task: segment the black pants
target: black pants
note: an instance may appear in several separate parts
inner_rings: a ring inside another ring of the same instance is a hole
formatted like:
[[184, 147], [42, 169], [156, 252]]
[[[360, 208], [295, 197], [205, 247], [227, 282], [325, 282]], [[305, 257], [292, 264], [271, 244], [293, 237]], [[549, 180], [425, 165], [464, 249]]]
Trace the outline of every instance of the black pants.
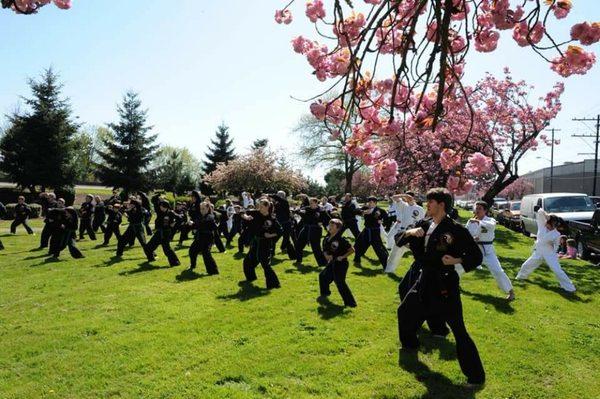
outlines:
[[152, 214], [146, 214], [148, 215], [144, 217], [144, 222], [143, 222], [146, 233], [146, 235], [151, 236], [153, 233], [153, 231], [150, 225], [151, 220], [152, 218]]
[[179, 240], [179, 245], [183, 245], [183, 242], [187, 240], [189, 238], [189, 234], [191, 230], [191, 227], [186, 223], [184, 224], [182, 224], [179, 228], [180, 233]]
[[236, 234], [237, 234], [241, 231], [240, 230], [239, 224], [234, 221], [232, 225], [232, 227], [227, 236], [227, 245], [229, 246], [233, 240]]
[[315, 259], [319, 266], [325, 266], [327, 263], [321, 247], [321, 240], [322, 228], [318, 225], [304, 225], [299, 233], [296, 245], [296, 260], [301, 263], [303, 258], [303, 251], [306, 245], [310, 243]]
[[106, 228], [104, 225], [105, 220], [106, 222], [106, 217], [105, 215], [101, 216], [97, 216], [95, 215], [93, 220], [92, 227], [93, 231], [96, 232], [100, 229], [103, 233], [106, 233]]
[[75, 245], [76, 230], [57, 230], [52, 238], [51, 253], [54, 257], [59, 257], [61, 251], [68, 248], [70, 254], [73, 258], [78, 259], [85, 257]]
[[244, 230], [240, 232], [238, 239], [238, 252], [242, 252], [244, 251], [244, 247], [249, 245], [250, 243], [250, 237], [248, 231], [249, 230]]
[[31, 228], [28, 224], [28, 219], [26, 218], [24, 219], [16, 219], [11, 223], [10, 230], [12, 234], [16, 234], [16, 228], [21, 224], [23, 225], [29, 235], [33, 234], [33, 230]]
[[53, 228], [51, 224], [46, 222], [45, 222], [41, 233], [40, 244], [40, 248], [47, 248], [51, 237]]
[[343, 234], [346, 230], [350, 230], [355, 239], [359, 238], [360, 232], [356, 218], [352, 218], [352, 219], [345, 220], [343, 221], [344, 225], [342, 233], [343, 236]]
[[108, 245], [113, 234], [114, 234], [117, 240], [118, 241], [119, 241], [121, 237], [120, 228], [118, 224], [110, 223], [108, 223], [104, 231], [104, 240], [103, 244]]
[[5, 248], [1, 240], [0, 241], [0, 250], [6, 249]]
[[79, 238], [82, 239], [84, 238], [84, 233], [87, 232], [91, 240], [96, 240], [96, 236], [94, 231], [92, 227], [92, 220], [89, 218], [83, 218], [80, 220], [79, 231]]
[[342, 261], [333, 261], [327, 264], [326, 268], [319, 274], [319, 278], [320, 294], [323, 296], [328, 296], [332, 293], [329, 288], [330, 284], [334, 282], [346, 306], [356, 306], [356, 302], [349, 287], [346, 282], [346, 276], [349, 265], [347, 260]]
[[219, 230], [218, 229], [213, 232], [214, 243], [220, 253], [221, 253], [225, 252], [225, 248], [223, 243], [221, 239]]
[[289, 221], [280, 222], [281, 226], [282, 226], [283, 232], [281, 236], [282, 241], [281, 244], [281, 248], [282, 252], [286, 252], [290, 260], [294, 260], [297, 256], [296, 251], [292, 242], [293, 241], [293, 237], [292, 224], [291, 220], [287, 220]]
[[243, 269], [247, 281], [251, 282], [257, 280], [256, 270], [255, 270], [259, 263], [261, 264], [265, 275], [266, 283], [266, 288], [280, 288], [280, 283], [276, 274], [271, 266], [271, 250], [272, 240], [266, 239], [259, 239], [255, 238], [251, 241], [249, 252], [245, 257], [243, 263]]
[[120, 257], [123, 253], [125, 246], [137, 238], [143, 249], [146, 245], [146, 241], [144, 233], [144, 226], [141, 224], [130, 224], [127, 228], [125, 232], [120, 238], [118, 242], [116, 255]]
[[469, 335], [464, 324], [461, 299], [458, 284], [458, 277], [455, 272], [449, 272], [447, 279], [447, 295], [416, 292], [409, 294], [398, 309], [398, 328], [401, 345], [405, 348], [418, 348], [419, 342], [416, 333], [426, 318], [433, 317], [439, 317], [450, 326], [456, 342], [457, 357], [462, 371], [470, 383], [475, 383], [479, 384], [485, 382], [485, 373], [475, 344]]
[[162, 248], [163, 252], [168, 259], [170, 266], [176, 266], [180, 264], [179, 260], [177, 256], [171, 247], [170, 243], [172, 236], [172, 232], [168, 229], [156, 229], [154, 233], [149, 241], [146, 245], [144, 249], [145, 253], [147, 257], [148, 261], [155, 261], [154, 251], [158, 248], [159, 244]]
[[385, 269], [387, 264], [388, 252], [381, 239], [381, 232], [379, 227], [375, 228], [365, 228], [360, 234], [356, 241], [355, 246], [356, 253], [355, 254], [355, 261], [360, 262], [361, 257], [365, 254], [368, 248], [372, 246], [383, 268]]
[[207, 273], [212, 275], [219, 274], [217, 265], [211, 253], [211, 249], [213, 242], [213, 237], [212, 233], [201, 233], [197, 232], [189, 249], [190, 265], [190, 269], [195, 269], [197, 262], [197, 258], [199, 254], [202, 254], [203, 260]]

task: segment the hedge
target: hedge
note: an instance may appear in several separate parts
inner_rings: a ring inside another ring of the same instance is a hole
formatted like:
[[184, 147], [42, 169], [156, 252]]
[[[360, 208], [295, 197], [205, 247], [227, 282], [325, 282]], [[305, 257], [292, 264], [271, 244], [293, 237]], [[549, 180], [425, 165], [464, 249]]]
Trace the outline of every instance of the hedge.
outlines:
[[[7, 204], [5, 205], [6, 209], [6, 215], [4, 215], [3, 219], [8, 220], [13, 220], [15, 217], [15, 209], [16, 203], [10, 203], [12, 204]], [[31, 210], [30, 218], [37, 218], [41, 216], [42, 208], [39, 204], [29, 204], [29, 206]]]

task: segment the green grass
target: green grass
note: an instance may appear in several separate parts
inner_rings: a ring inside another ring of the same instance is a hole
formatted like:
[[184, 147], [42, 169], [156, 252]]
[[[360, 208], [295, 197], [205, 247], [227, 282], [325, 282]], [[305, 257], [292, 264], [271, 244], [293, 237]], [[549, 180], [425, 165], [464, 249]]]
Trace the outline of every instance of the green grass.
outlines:
[[[282, 289], [265, 291], [262, 270], [254, 287], [237, 285], [243, 278], [241, 259], [235, 257], [233, 248], [225, 254], [214, 253], [222, 273], [214, 278], [204, 275], [201, 260], [197, 276], [184, 273], [188, 263], [187, 248], [176, 250], [184, 265], [170, 269], [159, 248], [159, 260], [148, 267], [139, 246], [126, 252], [121, 263], [111, 261], [115, 247], [94, 249], [96, 244], [86, 240], [78, 244], [87, 258], [75, 262], [65, 251], [60, 262], [46, 262], [44, 252], [35, 251], [39, 237], [27, 237], [22, 229], [16, 237], [7, 235], [8, 222], [1, 222], [0, 235], [7, 249], [0, 254], [0, 398], [231, 398], [274, 397], [305, 398], [594, 398], [600, 390], [600, 321], [598, 317], [600, 270], [580, 261], [565, 262], [565, 269], [580, 291], [574, 297], [563, 296], [552, 274], [544, 265], [532, 275], [530, 281], [516, 284], [517, 301], [507, 305], [487, 270], [468, 274], [462, 281], [464, 310], [467, 326], [480, 351], [488, 377], [487, 385], [477, 393], [460, 387], [464, 380], [455, 357], [453, 338], [439, 341], [423, 332], [424, 347], [419, 356], [420, 362], [399, 367], [396, 319], [398, 277], [382, 275], [379, 267], [364, 260], [362, 269], [352, 266], [347, 277], [358, 303], [357, 309], [345, 310], [334, 287], [331, 306], [318, 305], [318, 274], [311, 254], [300, 270], [278, 253], [275, 268], [281, 280]], [[497, 249], [507, 273], [513, 278], [523, 260], [529, 255], [532, 240], [500, 228]], [[397, 274], [402, 275], [410, 264], [407, 256]]]

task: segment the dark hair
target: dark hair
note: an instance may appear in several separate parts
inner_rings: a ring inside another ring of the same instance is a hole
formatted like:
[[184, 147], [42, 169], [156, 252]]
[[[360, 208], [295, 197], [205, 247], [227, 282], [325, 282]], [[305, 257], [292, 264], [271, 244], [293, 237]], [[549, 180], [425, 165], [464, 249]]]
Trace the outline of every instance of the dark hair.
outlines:
[[555, 228], [559, 227], [562, 223], [564, 223], [562, 219], [559, 217], [555, 215], [549, 215], [547, 221], [547, 223], [551, 225]]
[[367, 199], [368, 202], [372, 201], [374, 202], [378, 202], [377, 197], [373, 196], [369, 196]]
[[337, 229], [342, 229], [344, 225], [342, 220], [336, 218], [332, 218], [329, 222], [329, 224], [333, 224], [337, 226], [339, 228]]
[[570, 247], [577, 247], [577, 243], [576, 240], [572, 239], [567, 239], [567, 245]]
[[409, 195], [412, 197], [416, 199], [415, 196], [416, 198], [416, 194], [415, 193], [411, 191], [408, 191], [404, 194]]
[[486, 212], [489, 208], [489, 204], [487, 202], [483, 201], [476, 201], [475, 203], [475, 207], [479, 206], [483, 207]]
[[433, 200], [439, 203], [445, 203], [445, 209], [446, 213], [449, 213], [453, 206], [453, 201], [452, 196], [449, 191], [445, 188], [433, 188], [428, 191], [426, 195], [426, 200]]

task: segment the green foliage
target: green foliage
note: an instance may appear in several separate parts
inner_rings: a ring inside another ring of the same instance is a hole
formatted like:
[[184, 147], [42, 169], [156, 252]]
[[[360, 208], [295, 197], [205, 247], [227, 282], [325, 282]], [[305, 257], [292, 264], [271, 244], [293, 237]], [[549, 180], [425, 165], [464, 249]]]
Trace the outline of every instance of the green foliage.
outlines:
[[327, 192], [326, 187], [321, 184], [315, 180], [311, 178], [307, 178], [307, 186], [305, 190], [304, 189], [304, 193], [312, 197], [321, 197], [327, 195]]
[[33, 97], [23, 99], [30, 110], [23, 112], [18, 111], [9, 116], [9, 125], [0, 139], [0, 169], [9, 176], [10, 180], [25, 188], [29, 188], [34, 192], [36, 186], [41, 186], [42, 190], [47, 187], [57, 187], [73, 184], [76, 174], [74, 163], [75, 135], [79, 126], [73, 121], [72, 113], [68, 100], [61, 97], [62, 84], [58, 80], [58, 76], [52, 69], [48, 69], [41, 76], [39, 80], [30, 79], [29, 84]]
[[205, 154], [206, 160], [202, 169], [205, 176], [215, 171], [219, 163], [227, 163], [235, 158], [235, 151], [233, 147], [233, 141], [230, 137], [229, 132], [229, 127], [222, 123], [217, 129], [215, 139], [211, 140], [212, 145], [209, 149], [209, 152]]
[[[597, 315], [600, 287], [597, 269], [580, 261], [564, 261], [565, 269], [578, 287], [578, 295], [563, 297], [552, 273], [543, 265], [528, 281], [515, 285], [517, 300], [507, 305], [488, 270], [470, 272], [461, 279], [466, 327], [478, 346], [489, 380], [479, 393], [459, 386], [465, 381], [456, 359], [454, 340], [433, 338], [424, 327], [419, 362], [399, 364], [396, 316], [398, 282], [411, 262], [407, 255], [395, 276], [384, 276], [370, 249], [361, 267], [350, 266], [347, 279], [359, 304], [356, 309], [345, 309], [333, 284], [330, 305], [317, 304], [319, 270], [310, 254], [302, 267], [297, 267], [277, 250], [274, 264], [283, 288], [267, 292], [260, 266], [257, 272], [259, 279], [253, 285], [243, 285], [242, 259], [234, 257], [236, 247], [223, 254], [213, 252], [222, 274], [208, 278], [199, 259], [198, 274], [186, 273], [188, 247], [175, 250], [184, 265], [170, 269], [159, 248], [159, 260], [149, 266], [139, 245], [125, 252], [122, 262], [114, 261], [115, 241], [107, 248], [95, 248], [98, 243], [86, 240], [76, 243], [87, 258], [77, 261], [64, 252], [59, 263], [45, 261], [43, 252], [30, 252], [39, 242], [22, 231], [16, 236], [1, 236], [6, 248], [1, 254], [0, 327], [0, 391], [3, 398], [236, 398], [373, 398], [498, 399], [595, 398], [600, 389], [597, 371], [600, 366], [600, 326]], [[504, 268], [512, 278], [530, 252], [533, 241], [499, 226], [497, 250]], [[0, 233], [7, 233], [8, 222], [0, 223]], [[36, 219], [32, 224], [38, 233], [43, 223]]]
[[255, 150], [267, 148], [269, 143], [269, 140], [265, 138], [263, 139], [255, 139], [251, 146], [251, 150]]
[[340, 169], [334, 169], [336, 168], [330, 170], [325, 174], [324, 179], [326, 183], [326, 187], [325, 190], [328, 195], [340, 195], [345, 187], [346, 176], [344, 171]]
[[101, 159], [97, 166], [99, 179], [104, 185], [123, 189], [126, 193], [148, 190], [153, 172], [149, 168], [155, 157], [158, 146], [154, 144], [156, 139], [156, 135], [148, 135], [152, 128], [147, 125], [147, 110], [142, 109], [142, 104], [137, 93], [129, 91], [124, 96], [122, 103], [117, 109], [120, 119], [119, 123], [112, 123], [107, 126], [111, 129], [111, 136], [104, 138], [102, 142], [106, 149], [98, 152]]
[[178, 148], [167, 146], [162, 146], [158, 152], [155, 160], [153, 169], [156, 171], [156, 179], [154, 187], [173, 192], [179, 195], [197, 188], [199, 184], [199, 177], [200, 163], [191, 153], [187, 148]]
[[[13, 220], [15, 217], [15, 209], [16, 203], [8, 203], [10, 204], [5, 204], [6, 212], [6, 214], [1, 218], [8, 220]], [[42, 209], [40, 205], [36, 204], [29, 204], [30, 210], [31, 210], [30, 219], [34, 219], [40, 217], [42, 212]]]

